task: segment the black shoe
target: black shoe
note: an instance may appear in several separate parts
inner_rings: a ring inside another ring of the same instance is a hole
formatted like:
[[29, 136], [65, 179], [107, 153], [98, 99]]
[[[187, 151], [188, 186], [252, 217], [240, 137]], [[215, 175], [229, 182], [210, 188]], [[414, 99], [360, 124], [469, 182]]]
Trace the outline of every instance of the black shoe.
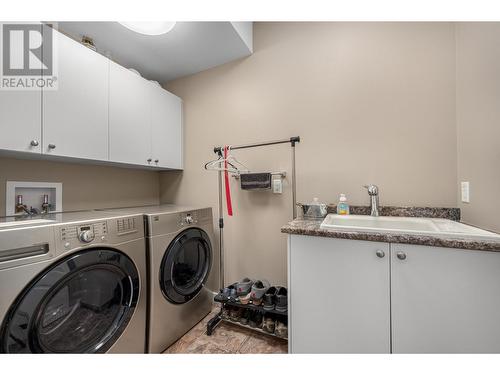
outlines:
[[238, 307], [234, 308], [230, 311], [230, 320], [237, 322], [238, 322], [242, 315], [243, 311], [243, 309]]
[[287, 310], [287, 289], [283, 287], [281, 287], [277, 290], [275, 299], [276, 303], [275, 309], [278, 311], [282, 312], [286, 312]]
[[261, 313], [258, 311], [254, 311], [251, 316], [249, 322], [249, 326], [253, 328], [261, 328], [262, 324], [262, 320], [263, 318], [262, 313]]
[[241, 324], [245, 325], [249, 324], [249, 320], [251, 319], [252, 311], [246, 309], [243, 313], [239, 321]]
[[268, 289], [265, 293], [263, 297], [263, 306], [264, 310], [273, 310], [275, 307], [275, 300], [277, 289], [273, 286]]

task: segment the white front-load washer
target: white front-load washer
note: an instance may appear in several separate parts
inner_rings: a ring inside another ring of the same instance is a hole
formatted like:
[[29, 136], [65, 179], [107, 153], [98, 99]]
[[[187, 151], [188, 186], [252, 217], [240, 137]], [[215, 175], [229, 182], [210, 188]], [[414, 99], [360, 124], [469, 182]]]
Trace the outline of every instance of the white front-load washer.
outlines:
[[76, 213], [51, 214], [45, 217], [48, 221], [42, 225], [30, 225], [30, 219], [0, 230], [0, 352], [7, 353], [145, 353], [145, 346], [147, 294], [146, 284], [146, 258], [143, 215], [120, 215], [102, 212], [80, 212]]

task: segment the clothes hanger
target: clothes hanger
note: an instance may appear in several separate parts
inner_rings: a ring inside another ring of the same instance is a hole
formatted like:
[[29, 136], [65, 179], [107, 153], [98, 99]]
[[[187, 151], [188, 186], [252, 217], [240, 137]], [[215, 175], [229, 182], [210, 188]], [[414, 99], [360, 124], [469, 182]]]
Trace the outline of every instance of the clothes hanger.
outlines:
[[[228, 150], [228, 154], [226, 158], [221, 154], [218, 159], [209, 162], [205, 164], [205, 169], [207, 170], [226, 171], [230, 173], [235, 174], [248, 173], [249, 169], [242, 163], [235, 158], [230, 152], [230, 146], [226, 146]], [[227, 162], [228, 167], [226, 168], [222, 166]]]
[[239, 171], [238, 174], [245, 173], [249, 173], [250, 171], [248, 167], [236, 159], [231, 153], [231, 146], [227, 146], [228, 150], [228, 152], [227, 156], [225, 160], [230, 165], [235, 168]]
[[224, 171], [231, 173], [239, 174], [239, 172], [238, 168], [228, 161], [228, 168], [223, 167], [223, 166], [225, 162], [226, 161], [224, 157], [221, 156], [217, 159], [209, 162], [205, 164], [204, 168], [207, 170]]

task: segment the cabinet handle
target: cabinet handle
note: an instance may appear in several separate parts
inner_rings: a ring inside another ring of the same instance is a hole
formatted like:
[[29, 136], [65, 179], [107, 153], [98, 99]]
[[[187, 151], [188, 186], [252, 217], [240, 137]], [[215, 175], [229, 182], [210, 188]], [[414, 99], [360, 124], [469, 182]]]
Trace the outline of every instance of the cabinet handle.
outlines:
[[36, 140], [32, 140], [30, 143], [31, 146], [35, 147], [39, 145], [39, 142]]
[[407, 256], [406, 255], [404, 252], [400, 251], [396, 253], [397, 258], [401, 260], [405, 260]]
[[377, 257], [382, 258], [385, 256], [385, 252], [382, 250], [377, 250], [376, 253]]
[[149, 163], [151, 163], [152, 159], [153, 158], [148, 158], [147, 161]]
[[159, 159], [155, 159], [155, 163], [158, 163], [159, 161]]
[[56, 145], [54, 144], [48, 144], [48, 148], [51, 149], [55, 149], [56, 147]]

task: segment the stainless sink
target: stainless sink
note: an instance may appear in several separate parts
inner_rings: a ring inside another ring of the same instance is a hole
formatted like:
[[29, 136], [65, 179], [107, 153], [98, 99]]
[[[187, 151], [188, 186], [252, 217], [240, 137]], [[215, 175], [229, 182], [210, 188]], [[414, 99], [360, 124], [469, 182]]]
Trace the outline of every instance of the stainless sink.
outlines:
[[342, 215], [330, 214], [324, 220], [321, 225], [322, 229], [369, 232], [396, 233], [402, 234], [407, 233], [411, 234], [434, 235], [457, 238], [496, 239], [500, 239], [500, 235], [495, 233], [483, 230], [461, 223], [445, 219], [402, 217], [395, 217], [381, 216], [377, 217], [362, 215]]

